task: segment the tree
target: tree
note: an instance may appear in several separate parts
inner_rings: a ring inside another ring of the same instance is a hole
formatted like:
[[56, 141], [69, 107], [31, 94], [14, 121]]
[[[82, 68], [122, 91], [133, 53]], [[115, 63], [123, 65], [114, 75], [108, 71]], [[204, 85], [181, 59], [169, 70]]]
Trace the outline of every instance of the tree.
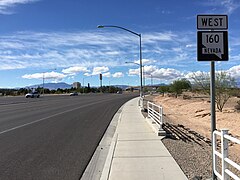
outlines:
[[[224, 106], [228, 100], [231, 96], [231, 88], [233, 88], [236, 86], [235, 79], [228, 74], [226, 73], [228, 72], [220, 71], [222, 72], [217, 72], [215, 75], [215, 94], [216, 94], [215, 98], [215, 102], [219, 111], [222, 112]], [[202, 88], [202, 90], [206, 93], [210, 95], [210, 75], [211, 74], [202, 72], [199, 74], [194, 74], [194, 72], [192, 78], [195, 82], [195, 87], [198, 88]]]
[[215, 82], [216, 88], [216, 99], [215, 101], [220, 112], [222, 112], [222, 110], [224, 106], [228, 100], [231, 96], [231, 88], [232, 88], [236, 86], [235, 79], [233, 78], [225, 72], [218, 72], [216, 78]]
[[159, 86], [157, 90], [158, 92], [162, 93], [162, 96], [164, 96], [164, 92], [165, 93], [169, 91], [169, 86]]
[[173, 92], [175, 92], [175, 97], [177, 98], [178, 95], [182, 93], [183, 89], [187, 89], [186, 90], [191, 88], [191, 84], [188, 80], [184, 79], [179, 79], [181, 80], [177, 80], [173, 82], [170, 86], [170, 90]]

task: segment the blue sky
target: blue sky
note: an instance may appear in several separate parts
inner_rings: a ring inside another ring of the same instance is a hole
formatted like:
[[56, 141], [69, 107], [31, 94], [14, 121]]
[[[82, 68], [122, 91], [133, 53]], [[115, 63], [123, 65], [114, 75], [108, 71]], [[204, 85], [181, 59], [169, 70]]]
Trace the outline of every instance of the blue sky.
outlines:
[[227, 14], [229, 21], [229, 62], [216, 62], [216, 69], [226, 71], [236, 78], [240, 79], [240, 1], [236, 0], [123, 0], [8, 0], [0, 0], [0, 84], [0, 88], [22, 87], [42, 83], [43, 74], [46, 82], [65, 82], [71, 84], [76, 81], [89, 83], [93, 86], [99, 86], [99, 74], [103, 73], [103, 85], [123, 84], [128, 85], [139, 85], [139, 67], [135, 64], [126, 64], [125, 61], [139, 63], [139, 37], [117, 28], [108, 28], [98, 29], [96, 25], [117, 25], [142, 34], [142, 42], [143, 62], [146, 79], [146, 84], [150, 84], [150, 76], [152, 75], [154, 83], [169, 83], [179, 78], [188, 78], [192, 74], [200, 71], [209, 72], [211, 62], [197, 62], [197, 38], [196, 15], [201, 14]]

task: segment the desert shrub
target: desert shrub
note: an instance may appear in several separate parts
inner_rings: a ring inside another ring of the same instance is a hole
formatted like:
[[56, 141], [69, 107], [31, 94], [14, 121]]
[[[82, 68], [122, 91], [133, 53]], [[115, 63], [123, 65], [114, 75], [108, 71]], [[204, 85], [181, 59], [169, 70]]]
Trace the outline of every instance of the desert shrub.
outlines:
[[[236, 83], [234, 78], [230, 76], [227, 72], [221, 71], [223, 72], [217, 72], [215, 75], [215, 100], [217, 107], [217, 108], [221, 113], [222, 111], [224, 106], [232, 94], [232, 88], [233, 90], [236, 86]], [[201, 89], [207, 93], [210, 94], [210, 75], [211, 74], [202, 72], [198, 74], [194, 74], [194, 72], [192, 78], [194, 80], [195, 84], [194, 84], [196, 88], [200, 88]]]
[[231, 94], [231, 96], [238, 97], [239, 99], [240, 95], [240, 89], [238, 88], [232, 88], [230, 92]]
[[235, 109], [238, 111], [240, 111], [240, 100], [238, 100], [237, 103], [237, 105], [235, 105]]
[[190, 99], [193, 98], [189, 95], [183, 95], [183, 99], [186, 100], [186, 99]]
[[169, 91], [169, 86], [159, 86], [157, 90], [157, 92], [158, 92], [162, 93], [163, 97], [165, 93]]
[[188, 80], [184, 79], [179, 79], [181, 80], [177, 80], [175, 81], [171, 84], [169, 89], [170, 91], [175, 93], [175, 94], [176, 99], [178, 95], [182, 94], [183, 90], [186, 90], [191, 89], [191, 84]]

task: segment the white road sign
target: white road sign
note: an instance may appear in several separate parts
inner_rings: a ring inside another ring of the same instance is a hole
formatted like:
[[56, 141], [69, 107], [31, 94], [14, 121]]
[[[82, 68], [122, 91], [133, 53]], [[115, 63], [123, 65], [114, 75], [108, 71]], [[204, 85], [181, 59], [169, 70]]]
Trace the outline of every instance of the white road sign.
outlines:
[[224, 51], [223, 37], [223, 33], [221, 32], [218, 32], [214, 33], [202, 33], [202, 45], [206, 47], [204, 48], [202, 48], [202, 54], [215, 54], [217, 56], [221, 59]]
[[197, 29], [202, 29], [215, 30], [224, 29], [228, 29], [228, 19], [227, 15], [198, 15], [197, 18]]

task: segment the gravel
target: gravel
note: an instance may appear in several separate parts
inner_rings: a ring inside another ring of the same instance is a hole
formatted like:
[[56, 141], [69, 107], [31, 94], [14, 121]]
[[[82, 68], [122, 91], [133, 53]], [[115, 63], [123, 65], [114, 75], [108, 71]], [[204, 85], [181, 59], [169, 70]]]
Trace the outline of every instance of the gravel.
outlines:
[[[199, 180], [212, 179], [212, 151], [211, 140], [190, 129], [179, 124], [170, 124], [171, 120], [165, 117], [166, 122], [163, 127], [168, 134], [162, 141], [165, 146], [188, 178], [192, 180]], [[240, 163], [239, 159], [236, 155], [229, 158], [238, 164]], [[230, 166], [229, 167], [230, 170], [240, 177], [240, 172]], [[217, 160], [218, 172], [221, 172], [221, 160]], [[219, 152], [220, 150], [220, 142], [217, 141], [217, 146]]]
[[212, 166], [211, 159], [211, 148], [206, 145], [205, 147], [199, 145], [193, 142], [184, 142], [183, 140], [170, 138], [166, 137], [162, 141], [173, 157], [176, 161], [187, 177], [189, 179], [210, 179], [211, 175]]
[[[161, 140], [163, 143], [187, 177], [189, 179], [198, 180], [207, 179], [211, 179], [212, 173], [211, 149], [210, 140], [191, 130], [181, 125], [170, 124], [171, 120], [167, 117], [164, 117], [164, 121], [167, 122], [162, 128], [167, 132], [167, 136]], [[147, 116], [147, 112], [142, 112], [145, 117]]]
[[171, 154], [185, 174], [188, 179], [211, 179], [212, 173], [211, 149], [210, 140], [191, 130], [186, 128], [182, 125], [176, 125], [167, 123], [164, 127], [168, 135], [162, 141]]

